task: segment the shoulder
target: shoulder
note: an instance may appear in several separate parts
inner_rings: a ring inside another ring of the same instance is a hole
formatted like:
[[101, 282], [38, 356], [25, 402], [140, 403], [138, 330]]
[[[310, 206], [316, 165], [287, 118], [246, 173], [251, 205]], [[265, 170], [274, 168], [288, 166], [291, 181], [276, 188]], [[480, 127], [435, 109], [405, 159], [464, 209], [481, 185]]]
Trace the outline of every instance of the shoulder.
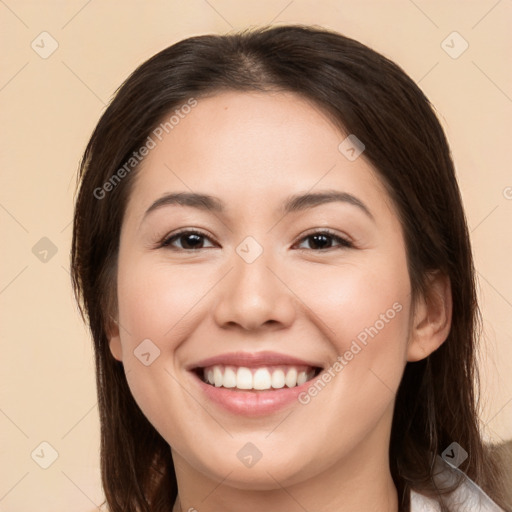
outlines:
[[[504, 512], [479, 486], [467, 477], [459, 470], [447, 464], [440, 457], [435, 468], [439, 468], [440, 472], [436, 475], [435, 479], [440, 485], [450, 483], [459, 476], [463, 477], [461, 484], [451, 493], [445, 496], [444, 500], [452, 512], [471, 512], [477, 510], [483, 512]], [[410, 512], [440, 512], [441, 508], [438, 500], [423, 495], [413, 490], [410, 493], [411, 503]]]

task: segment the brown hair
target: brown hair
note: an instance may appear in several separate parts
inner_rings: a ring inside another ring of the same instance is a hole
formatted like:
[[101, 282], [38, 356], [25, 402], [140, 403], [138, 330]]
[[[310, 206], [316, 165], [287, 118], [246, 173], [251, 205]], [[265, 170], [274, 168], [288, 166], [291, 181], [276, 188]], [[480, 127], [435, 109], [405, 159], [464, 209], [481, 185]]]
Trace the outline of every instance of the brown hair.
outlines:
[[434, 458], [455, 440], [469, 455], [460, 469], [505, 507], [498, 480], [498, 470], [485, 449], [478, 431], [475, 353], [480, 324], [475, 288], [475, 275], [465, 216], [446, 137], [428, 100], [412, 80], [396, 64], [357, 41], [321, 28], [295, 25], [268, 27], [233, 34], [190, 37], [163, 50], [138, 67], [119, 89], [95, 129], [85, 151], [78, 176], [80, 186], [75, 210], [71, 260], [73, 287], [83, 317], [87, 316], [94, 342], [101, 431], [101, 471], [106, 500], [112, 512], [170, 511], [178, 493], [170, 447], [141, 412], [130, 392], [121, 363], [112, 358], [108, 344], [108, 326], [117, 313], [116, 273], [120, 231], [125, 208], [138, 168], [134, 167], [106, 193], [97, 193], [136, 152], [165, 115], [189, 100], [225, 90], [280, 90], [298, 93], [329, 113], [344, 132], [355, 134], [365, 145], [364, 156], [373, 164], [393, 199], [403, 227], [413, 297], [424, 291], [428, 271], [441, 270], [451, 279], [453, 302], [452, 327], [446, 343], [424, 360], [407, 364], [396, 398], [389, 453], [391, 473], [399, 493], [401, 510], [408, 511], [410, 489], [442, 495], [433, 480]]

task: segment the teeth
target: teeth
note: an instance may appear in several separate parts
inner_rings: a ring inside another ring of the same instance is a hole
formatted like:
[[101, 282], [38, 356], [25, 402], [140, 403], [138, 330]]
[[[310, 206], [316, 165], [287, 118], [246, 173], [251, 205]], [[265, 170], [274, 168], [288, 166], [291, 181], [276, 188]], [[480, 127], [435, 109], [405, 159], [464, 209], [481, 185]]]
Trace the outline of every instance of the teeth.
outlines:
[[294, 368], [290, 368], [292, 369], [289, 369], [286, 375], [285, 380], [286, 386], [290, 388], [296, 386], [297, 384], [297, 377], [298, 373], [296, 369]]
[[223, 375], [221, 369], [217, 366], [215, 367], [214, 368], [213, 374], [214, 380], [214, 385], [217, 387], [221, 387], [223, 383]]
[[264, 368], [260, 368], [254, 373], [253, 380], [253, 388], [259, 390], [271, 389], [271, 376], [268, 370]]
[[303, 372], [298, 373], [297, 380], [297, 385], [301, 385], [305, 383], [307, 380], [307, 374], [305, 371], [301, 371]]
[[307, 381], [314, 377], [315, 373], [314, 369], [310, 367], [279, 366], [273, 367], [260, 367], [256, 368], [238, 367], [219, 365], [214, 366], [203, 369], [203, 375], [204, 381], [216, 387], [234, 388], [242, 390], [261, 390], [280, 389], [286, 386], [290, 388], [302, 385]]
[[226, 368], [224, 373], [223, 382], [223, 386], [227, 388], [235, 388], [237, 385], [237, 376], [235, 372], [232, 368]]
[[253, 381], [252, 372], [248, 368], [240, 367], [237, 372], [237, 383], [236, 387], [239, 389], [243, 389], [247, 390], [253, 388]]
[[285, 383], [285, 375], [283, 371], [284, 370], [277, 369], [279, 370], [275, 370], [272, 374], [271, 380], [271, 384], [272, 388], [274, 388], [279, 389], [284, 387]]

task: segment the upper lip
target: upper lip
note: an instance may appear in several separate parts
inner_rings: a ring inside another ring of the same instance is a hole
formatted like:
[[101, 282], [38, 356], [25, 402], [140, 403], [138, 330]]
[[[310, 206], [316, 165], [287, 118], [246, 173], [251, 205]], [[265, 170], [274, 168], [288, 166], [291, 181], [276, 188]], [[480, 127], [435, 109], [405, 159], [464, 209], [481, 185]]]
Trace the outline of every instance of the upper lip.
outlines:
[[268, 351], [252, 352], [240, 352], [242, 351], [222, 354], [201, 360], [188, 366], [189, 370], [216, 365], [228, 365], [242, 367], [272, 366], [283, 365], [308, 366], [315, 368], [323, 366], [317, 362], [300, 359], [295, 357], [280, 353]]

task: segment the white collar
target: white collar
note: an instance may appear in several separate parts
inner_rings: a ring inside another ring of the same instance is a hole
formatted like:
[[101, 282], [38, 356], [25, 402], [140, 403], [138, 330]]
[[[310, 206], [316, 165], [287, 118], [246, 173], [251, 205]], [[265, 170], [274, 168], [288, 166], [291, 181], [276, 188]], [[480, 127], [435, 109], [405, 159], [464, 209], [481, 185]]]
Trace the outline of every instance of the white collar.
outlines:
[[[446, 484], [451, 482], [459, 475], [463, 475], [464, 479], [461, 485], [445, 498], [447, 504], [453, 512], [472, 512], [476, 511], [485, 512], [504, 512], [480, 487], [459, 470], [446, 462], [438, 455], [436, 465], [436, 471], [440, 471], [433, 477], [439, 484]], [[429, 498], [411, 489], [411, 503], [410, 512], [440, 512], [441, 510], [439, 502], [433, 498]]]

